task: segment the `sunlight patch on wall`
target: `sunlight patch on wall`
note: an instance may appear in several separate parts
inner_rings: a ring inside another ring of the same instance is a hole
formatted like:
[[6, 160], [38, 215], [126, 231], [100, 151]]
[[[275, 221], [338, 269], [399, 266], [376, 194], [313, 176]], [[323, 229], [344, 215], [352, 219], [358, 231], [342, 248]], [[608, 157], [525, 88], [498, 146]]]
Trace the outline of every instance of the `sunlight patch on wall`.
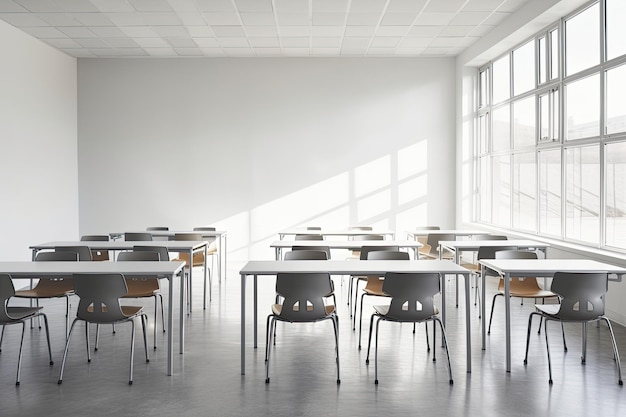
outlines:
[[358, 198], [386, 187], [390, 186], [391, 177], [390, 166], [390, 156], [385, 156], [383, 157], [357, 167], [354, 171], [354, 196]]
[[404, 182], [398, 185], [398, 204], [400, 205], [409, 204], [427, 196], [427, 179], [425, 175], [423, 175], [418, 177]]
[[391, 193], [389, 189], [387, 189], [357, 201], [357, 221], [361, 224], [369, 224], [368, 220], [387, 214], [391, 208]]
[[398, 180], [402, 180], [421, 173], [425, 174], [428, 168], [427, 151], [427, 140], [423, 140], [415, 144], [399, 150], [397, 155], [398, 157]]

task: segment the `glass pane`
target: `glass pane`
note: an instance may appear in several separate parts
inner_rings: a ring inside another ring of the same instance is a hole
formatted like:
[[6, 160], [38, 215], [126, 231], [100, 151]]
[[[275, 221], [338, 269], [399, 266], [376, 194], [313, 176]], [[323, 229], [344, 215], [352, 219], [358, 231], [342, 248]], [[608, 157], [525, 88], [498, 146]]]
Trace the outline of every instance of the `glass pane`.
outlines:
[[565, 150], [566, 166], [566, 194], [565, 198], [566, 220], [566, 237], [594, 244], [599, 244], [600, 224], [599, 218], [600, 208], [600, 180], [599, 145], [585, 147], [569, 148]]
[[540, 232], [551, 235], [561, 237], [561, 153], [560, 149], [549, 150], [540, 151], [538, 156], [539, 160], [539, 222]]
[[606, 113], [606, 130], [607, 134], [626, 131], [626, 64], [607, 71], [606, 76], [606, 100], [607, 104]]
[[559, 70], [559, 49], [558, 28], [550, 32], [550, 79], [554, 79], [558, 78]]
[[481, 157], [480, 160], [480, 204], [479, 217], [481, 221], [487, 222], [491, 222], [491, 210], [490, 187], [490, 171], [489, 166], [490, 157]]
[[560, 117], [561, 113], [560, 108], [559, 90], [555, 88], [550, 94], [550, 108], [551, 112], [550, 121], [550, 131], [552, 140], [557, 140], [560, 138], [559, 133], [560, 121]]
[[606, 13], [607, 59], [612, 59], [618, 56], [626, 54], [626, 42], [623, 40], [626, 39], [626, 27], [624, 23], [626, 20], [626, 2], [623, 0], [607, 0], [606, 5]]
[[510, 149], [510, 105], [506, 105], [494, 110], [492, 115], [493, 119], [492, 142], [492, 147], [494, 152]]
[[546, 94], [539, 97], [539, 107], [540, 105], [539, 114], [539, 140], [543, 141], [551, 139], [549, 137], [550, 128], [549, 130], [549, 95]]
[[513, 104], [513, 119], [514, 141], [514, 148], [518, 148], [526, 146], [534, 146], [536, 142], [535, 141], [535, 96], [530, 96]]
[[479, 107], [482, 108], [488, 104], [488, 70], [480, 71], [479, 78], [480, 88]]
[[566, 139], [570, 140], [588, 137], [599, 136], [600, 124], [600, 77], [598, 73], [594, 75], [574, 82], [566, 86]]
[[510, 178], [510, 156], [506, 155], [493, 158], [492, 189], [492, 194], [493, 208], [492, 210], [493, 218], [492, 222], [497, 225], [508, 227], [510, 226], [510, 193], [511, 189]]
[[493, 70], [492, 74], [493, 82], [493, 103], [497, 103], [510, 98], [510, 72], [509, 55], [506, 55], [493, 63]]
[[488, 152], [488, 114], [482, 114], [479, 118], [479, 141], [478, 154], [480, 155]]
[[533, 39], [519, 48], [513, 51], [513, 65], [514, 95], [517, 95], [535, 88], [535, 43]]
[[606, 182], [607, 186], [606, 191], [606, 245], [624, 249], [626, 249], [626, 142], [607, 144], [605, 150], [606, 166]]
[[513, 194], [513, 206], [512, 210], [513, 218], [513, 227], [519, 229], [536, 232], [536, 173], [535, 152], [528, 152], [514, 155], [513, 160], [513, 179], [514, 183]]
[[598, 64], [600, 60], [600, 39], [599, 16], [599, 2], [595, 4], [565, 22], [565, 48], [566, 74], [570, 75]]
[[541, 36], [538, 40], [538, 48], [539, 70], [539, 83], [545, 83], [546, 81], [547, 72], [546, 38]]

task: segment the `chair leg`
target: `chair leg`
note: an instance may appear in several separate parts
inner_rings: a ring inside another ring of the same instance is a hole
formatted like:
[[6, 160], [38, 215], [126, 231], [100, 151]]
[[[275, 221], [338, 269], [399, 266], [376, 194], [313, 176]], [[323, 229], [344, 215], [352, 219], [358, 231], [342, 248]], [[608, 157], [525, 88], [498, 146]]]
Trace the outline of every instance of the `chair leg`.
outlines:
[[[85, 322], [85, 328], [86, 346], [87, 350], [88, 362], [89, 364], [91, 362], [90, 349], [89, 325], [89, 322]], [[97, 323], [96, 328], [96, 351], [97, 349], [98, 338], [99, 332], [99, 326]]]
[[490, 332], [492, 321], [495, 304], [496, 298], [498, 296], [503, 296], [502, 294], [498, 293], [496, 293], [493, 298], [492, 301], [492, 305], [491, 309], [489, 322], [487, 334], [490, 334]]
[[[449, 353], [446, 334], [445, 329], [441, 320], [437, 317], [436, 316], [435, 321], [439, 323], [441, 330], [447, 357], [447, 362], [449, 374], [449, 384], [452, 385], [453, 383], [453, 379], [452, 375], [450, 358]], [[433, 322], [433, 327], [436, 327], [434, 323]]]
[[130, 359], [129, 380], [129, 385], [132, 385], [133, 381], [133, 368], [134, 352], [135, 330], [135, 319], [131, 319], [133, 320], [130, 320], [131, 324], [131, 342]]
[[[96, 337], [94, 351], [97, 351], [98, 349], [99, 339], [99, 335], [100, 325], [98, 322], [96, 325]], [[115, 328], [113, 324], [113, 333], [115, 333]], [[89, 337], [87, 334], [87, 339], [88, 341]], [[86, 322], [87, 323], [86, 325], [88, 328], [88, 323]], [[88, 344], [89, 346], [89, 343]]]
[[547, 318], [545, 319], [544, 320], [544, 332], [546, 343], [546, 347], [548, 360], [549, 378], [549, 384], [552, 385], [553, 383], [552, 376], [551, 361], [549, 345], [547, 327], [547, 322], [548, 322]]
[[[436, 327], [433, 323], [433, 362], [436, 362]], [[445, 341], [446, 340], [442, 339], [442, 343], [445, 343]]]
[[371, 343], [373, 327], [373, 323], [375, 315], [376, 314], [372, 314], [370, 320], [369, 332], [368, 341], [368, 346], [366, 358], [366, 365], [369, 364], [369, 360]]
[[612, 326], [608, 318], [604, 317], [602, 319], [606, 322], [610, 333], [614, 355], [615, 360], [618, 373], [618, 384], [623, 385], [622, 375], [621, 368], [621, 364], [618, 350]]
[[339, 329], [338, 318], [335, 314], [335, 316], [331, 318], [331, 319], [333, 323], [334, 331], [336, 346], [336, 357], [337, 377], [337, 384], [340, 384], [341, 380], [340, 379], [340, 372], [339, 351]]
[[154, 295], [154, 320], [153, 341], [153, 349], [157, 349], [157, 332], [158, 322], [157, 318], [158, 312], [158, 302], [157, 295]]
[[20, 385], [20, 378], [21, 364], [22, 356], [23, 344], [25, 329], [25, 323], [26, 322], [22, 321], [22, 330], [21, 339], [18, 357], [17, 371], [16, 380], [16, 385]]
[[[144, 343], [144, 347], [146, 359], [146, 363], [150, 362], [149, 361], [147, 345], [147, 324], [148, 318], [146, 314], [142, 314], [141, 316], [143, 335]], [[156, 327], [156, 323], [155, 321], [155, 325]]]
[[377, 362], [378, 356], [378, 350], [379, 330], [379, 325], [381, 318], [378, 318], [376, 324], [375, 346], [375, 382], [376, 386], [379, 383], [377, 374], [378, 366], [378, 360]]
[[364, 292], [361, 297], [361, 301], [359, 319], [359, 333], [358, 350], [361, 350], [361, 340], [362, 322], [363, 304], [364, 296], [366, 295], [368, 295]]
[[563, 340], [564, 350], [566, 353], [568, 350], [567, 346], [566, 341], [565, 335], [563, 322], [561, 321], [562, 336]]
[[269, 327], [267, 329], [267, 335], [268, 339], [266, 353], [266, 378], [265, 382], [268, 383], [270, 382], [269, 373], [270, 362], [271, 350], [272, 336], [274, 328], [276, 324], [276, 320], [270, 316], [268, 318]]
[[272, 315], [268, 315], [267, 319], [266, 320], [266, 336], [265, 347], [266, 345], [265, 351], [266, 349], [265, 356], [265, 362], [269, 361], [268, 360], [268, 352], [270, 339], [269, 338], [269, 334], [271, 325], [270, 321], [272, 317]]
[[529, 341], [532, 323], [533, 316], [535, 315], [539, 315], [539, 313], [533, 312], [529, 315], [528, 327], [527, 330], [527, 334], [526, 347], [525, 352], [524, 365], [527, 365], [528, 354], [529, 348]]
[[58, 384], [62, 384], [64, 369], [68, 352], [72, 333], [73, 333], [74, 328], [75, 324], [78, 319], [74, 319], [71, 326], [70, 327], [68, 335], [66, 339], [66, 342], [63, 355], [62, 363], [59, 376], [58, 383]]
[[581, 358], [581, 364], [586, 364], [586, 360], [587, 342], [587, 322], [582, 322], [582, 346], [581, 353], [582, 351]]
[[4, 336], [5, 329], [6, 325], [4, 325], [3, 324], [2, 329], [0, 336], [0, 352], [2, 351], [1, 349]]
[[[430, 345], [427, 322], [424, 322], [425, 326], [425, 334], [427, 346], [427, 352], [430, 352], [431, 348]], [[413, 323], [414, 327], [414, 332], [415, 334], [415, 329], [416, 323]], [[434, 342], [435, 343], [436, 343], [435, 339]]]
[[51, 367], [54, 363], [52, 359], [51, 346], [50, 340], [49, 327], [47, 317], [44, 313], [40, 313], [41, 316], [43, 316], [45, 328], [47, 343], [49, 354], [49, 364]]
[[350, 315], [353, 319], [353, 329], [351, 330], [355, 331], [357, 307], [358, 291], [360, 279], [356, 279], [356, 281], [354, 289], [354, 296], [355, 294], [354, 301], [354, 305], [353, 307], [354, 315]]

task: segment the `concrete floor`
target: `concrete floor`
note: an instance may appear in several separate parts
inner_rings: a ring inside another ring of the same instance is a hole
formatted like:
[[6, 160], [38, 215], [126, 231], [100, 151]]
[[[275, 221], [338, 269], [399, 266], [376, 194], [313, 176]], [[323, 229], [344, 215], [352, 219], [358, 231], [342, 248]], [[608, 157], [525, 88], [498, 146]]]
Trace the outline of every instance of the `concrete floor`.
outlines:
[[[277, 344], [272, 354], [271, 383], [265, 384], [264, 348], [252, 349], [252, 326], [248, 326], [247, 373], [240, 376], [240, 283], [238, 271], [242, 264], [230, 264], [228, 278], [213, 284], [213, 300], [205, 311], [201, 310], [201, 281], [194, 284], [194, 310], [186, 322], [186, 351], [184, 355], [176, 354], [174, 376], [166, 376], [166, 335], [159, 333], [159, 348], [154, 352], [149, 341], [150, 363], [145, 363], [141, 338], [136, 343], [134, 385], [128, 386], [129, 325], [119, 325], [114, 335], [106, 325], [102, 330], [99, 350], [93, 354], [91, 364], [86, 363], [83, 324], [74, 334], [62, 386], [57, 384], [63, 349], [64, 306], [62, 301], [46, 301], [44, 310], [50, 319], [54, 366], [49, 367], [44, 333], [38, 329], [26, 330], [21, 386], [14, 385], [20, 328], [16, 325], [7, 328], [0, 358], [0, 416], [171, 416], [396, 416], [412, 414], [455, 416], [626, 416], [626, 394], [623, 386], [618, 386], [607, 326], [589, 326], [587, 365], [580, 364], [580, 325], [566, 324], [569, 351], [564, 354], [558, 325], [552, 324], [551, 339], [554, 385], [549, 387], [544, 338], [534, 331], [531, 336], [529, 365], [523, 365], [527, 318], [533, 307], [529, 302], [522, 306], [517, 299], [512, 302], [513, 326], [512, 373], [505, 373], [503, 307], [501, 298], [497, 305], [492, 332], [485, 351], [480, 349], [480, 324], [477, 307], [472, 306], [473, 371], [466, 373], [464, 308], [448, 307], [448, 330], [454, 383], [449, 386], [444, 351], [438, 347], [436, 364], [426, 347], [422, 324], [413, 335], [411, 324], [382, 323], [379, 359], [379, 385], [374, 384], [374, 366], [365, 364], [366, 337], [363, 351], [358, 350], [357, 334], [352, 331], [346, 302], [347, 282], [334, 277], [339, 298], [341, 385], [336, 384], [332, 325], [329, 321], [315, 324], [279, 324]], [[263, 342], [265, 317], [273, 300], [273, 279], [259, 279], [259, 338]], [[620, 351], [626, 358], [626, 328], [614, 325]], [[488, 290], [489, 304], [497, 281], [490, 280]], [[454, 285], [448, 285], [449, 297], [454, 297]], [[145, 300], [144, 305], [152, 312], [152, 300]], [[363, 311], [371, 311], [371, 301]]]

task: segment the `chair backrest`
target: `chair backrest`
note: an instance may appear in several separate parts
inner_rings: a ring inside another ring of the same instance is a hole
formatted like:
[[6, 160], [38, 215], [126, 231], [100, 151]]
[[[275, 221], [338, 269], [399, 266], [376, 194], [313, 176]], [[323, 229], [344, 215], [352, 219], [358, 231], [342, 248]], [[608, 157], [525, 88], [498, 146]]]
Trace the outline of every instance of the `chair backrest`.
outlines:
[[143, 232], [126, 232], [124, 235], [124, 240], [127, 241], [152, 241], [153, 239], [152, 235], [151, 233]]
[[109, 236], [107, 235], [84, 235], [79, 239], [82, 241], [109, 241]]
[[122, 274], [73, 274], [75, 293], [80, 299], [77, 311], [77, 318], [96, 323], [110, 323], [126, 318], [122, 311], [119, 300], [122, 297], [127, 294], [127, 287], [125, 279]]
[[144, 246], [137, 245], [133, 246], [133, 251], [136, 252], [140, 252], [144, 251], [149, 252], [154, 252], [158, 253], [160, 262], [161, 261], [168, 261], [170, 260], [169, 255], [169, 253], [166, 247], [156, 246]]
[[327, 252], [322, 250], [292, 250], [284, 254], [284, 260], [327, 260], [328, 256]]
[[148, 227], [147, 226], [146, 231], [169, 231], [169, 227], [165, 226], [154, 226], [152, 227]]
[[496, 259], [496, 253], [502, 251], [513, 251], [518, 249], [514, 246], [504, 246], [498, 247], [480, 246], [477, 255], [477, 260], [486, 259]]
[[306, 229], [309, 230], [321, 230], [323, 229], [319, 226], [307, 226]]
[[574, 273], [556, 272], [553, 278], [551, 286], [551, 290], [560, 296], [560, 307], [557, 315], [561, 320], [568, 321], [586, 321], [595, 319], [605, 314], [605, 295], [608, 289], [608, 273]]
[[8, 315], [7, 308], [8, 300], [15, 295], [15, 291], [13, 283], [10, 275], [6, 274], [0, 274], [0, 323], [8, 323], [14, 320]]
[[203, 240], [202, 235], [201, 233], [175, 233], [174, 238], [174, 240], [181, 241], [201, 241]]
[[521, 250], [500, 250], [495, 253], [495, 259], [538, 259], [537, 253], [533, 251]]
[[371, 226], [351, 226], [347, 229], [350, 230], [355, 230], [372, 231], [373, 229], [373, 227]]
[[73, 252], [78, 254], [78, 261], [93, 261], [92, 252], [88, 246], [67, 246], [65, 247], [55, 247], [55, 252]]
[[365, 260], [369, 259], [369, 255], [371, 252], [380, 251], [399, 251], [399, 247], [397, 246], [363, 246], [360, 250], [360, 260]]
[[[92, 261], [109, 261], [109, 252], [107, 251], [96, 250], [92, 250]], [[109, 235], [82, 235], [80, 241], [109, 241]]]
[[471, 239], [474, 240], [508, 240], [508, 238], [506, 235], [502, 235], [482, 234], [475, 234], [477, 235], [472, 235]]
[[319, 234], [296, 234], [295, 236], [295, 240], [324, 240], [323, 235]]
[[118, 254], [117, 261], [159, 261], [160, 257], [159, 253], [154, 251], [143, 251], [133, 252], [128, 251], [124, 252], [121, 252]]
[[420, 227], [415, 227], [416, 232], [417, 231], [424, 230], [441, 230], [440, 226], [418, 226]]
[[370, 260], [410, 260], [410, 256], [408, 252], [395, 251], [391, 250], [387, 251], [386, 249], [381, 251], [374, 251], [368, 252], [367, 259]]
[[395, 320], [412, 322], [423, 320], [436, 314], [436, 310], [434, 304], [434, 296], [440, 292], [440, 278], [439, 274], [433, 273], [386, 273], [382, 288], [383, 292], [390, 296], [391, 300], [388, 312], [386, 316]]
[[46, 252], [38, 252], [35, 258], [35, 261], [79, 261], [78, 256], [79, 257], [78, 253], [69, 251], [63, 252], [50, 251]]
[[329, 273], [278, 273], [276, 281], [276, 292], [284, 297], [280, 317], [293, 322], [305, 322], [318, 320], [328, 316], [323, 299], [332, 291], [332, 287]]
[[195, 227], [194, 226], [193, 231], [216, 231], [216, 227], [209, 227], [203, 226], [201, 227]]
[[426, 242], [431, 248], [431, 253], [438, 253], [439, 241], [452, 241], [456, 240], [456, 236], [454, 234], [440, 233], [429, 233]]
[[327, 257], [326, 259], [331, 259], [330, 248], [327, 246], [292, 246], [292, 251], [320, 251], [325, 252]]
[[350, 240], [384, 240], [384, 236], [383, 235], [375, 234], [367, 234], [363, 235], [356, 235], [350, 236]]

